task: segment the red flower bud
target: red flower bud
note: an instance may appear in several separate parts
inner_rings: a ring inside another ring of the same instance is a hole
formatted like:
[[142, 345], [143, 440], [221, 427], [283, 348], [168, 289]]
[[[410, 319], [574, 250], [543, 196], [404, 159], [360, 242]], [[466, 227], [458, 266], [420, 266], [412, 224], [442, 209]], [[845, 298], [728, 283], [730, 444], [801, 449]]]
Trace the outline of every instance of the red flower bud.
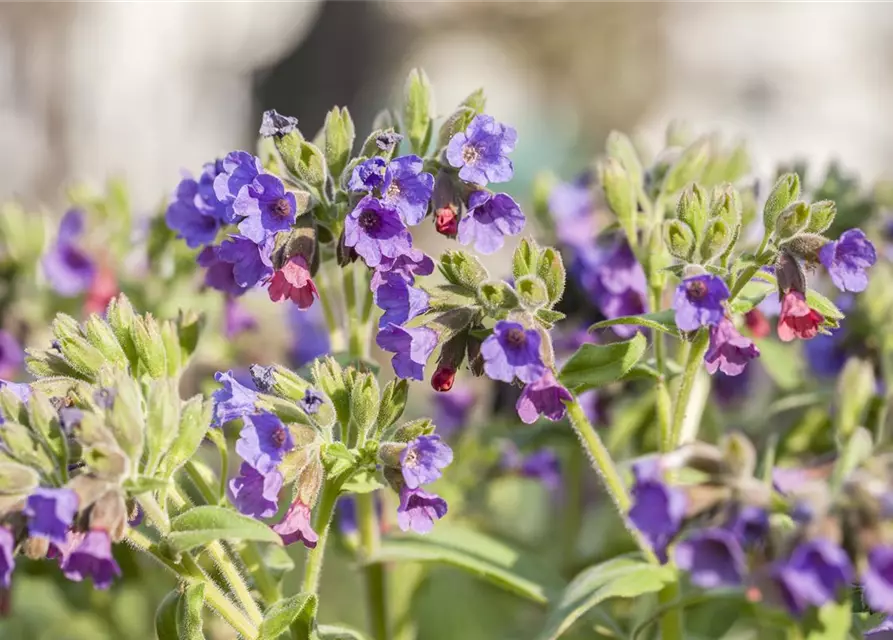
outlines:
[[455, 379], [456, 371], [454, 368], [444, 366], [440, 366], [434, 373], [431, 379], [431, 383], [434, 390], [440, 392], [448, 392], [452, 387]]
[[451, 237], [455, 236], [458, 231], [458, 217], [455, 209], [452, 205], [435, 210], [435, 225], [437, 232], [443, 235]]
[[311, 306], [318, 293], [310, 275], [305, 258], [299, 254], [291, 257], [285, 265], [274, 273], [270, 280], [268, 293], [272, 301], [277, 302], [289, 299], [301, 309], [305, 309]]
[[84, 304], [84, 312], [86, 316], [93, 313], [101, 314], [106, 310], [110, 301], [119, 293], [119, 289], [116, 277], [114, 271], [103, 264], [97, 271], [89, 287]]
[[791, 341], [795, 338], [810, 339], [817, 335], [819, 326], [824, 322], [824, 316], [808, 306], [804, 294], [794, 290], [788, 290], [784, 295], [782, 302], [782, 307], [777, 329], [778, 336], [782, 341], [787, 342]]
[[769, 335], [771, 328], [770, 324], [764, 314], [758, 309], [754, 308], [747, 312], [744, 317], [746, 325], [754, 338], [763, 338]]

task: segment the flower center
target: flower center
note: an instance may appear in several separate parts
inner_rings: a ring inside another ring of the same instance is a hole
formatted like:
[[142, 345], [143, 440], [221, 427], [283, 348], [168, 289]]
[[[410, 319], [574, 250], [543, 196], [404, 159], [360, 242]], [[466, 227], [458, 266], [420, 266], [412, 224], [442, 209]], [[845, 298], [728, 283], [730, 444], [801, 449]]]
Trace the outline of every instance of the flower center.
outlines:
[[358, 221], [360, 226], [367, 231], [371, 231], [377, 228], [379, 224], [379, 219], [377, 213], [372, 210], [364, 210], [360, 215]]
[[525, 344], [528, 339], [524, 330], [516, 328], [508, 330], [506, 337], [507, 342], [513, 347], [519, 347]]
[[286, 217], [290, 216], [291, 212], [291, 206], [289, 202], [286, 198], [280, 198], [274, 203], [273, 208], [273, 212], [275, 216], [282, 217]]
[[281, 426], [274, 430], [271, 436], [272, 441], [276, 447], [282, 447], [285, 442], [286, 438], [286, 430]]
[[400, 187], [396, 180], [392, 180], [391, 184], [390, 184], [385, 193], [385, 197], [389, 199], [393, 199], [398, 198], [401, 192]]
[[707, 293], [707, 286], [702, 280], [696, 280], [687, 284], [687, 291], [690, 298], [697, 300], [704, 298]]
[[412, 467], [417, 463], [418, 457], [418, 452], [414, 449], [410, 449], [412, 450], [407, 451], [406, 455], [403, 461], [404, 466]]
[[477, 148], [471, 144], [467, 144], [463, 146], [462, 155], [463, 161], [467, 164], [475, 164], [479, 158], [480, 154]]

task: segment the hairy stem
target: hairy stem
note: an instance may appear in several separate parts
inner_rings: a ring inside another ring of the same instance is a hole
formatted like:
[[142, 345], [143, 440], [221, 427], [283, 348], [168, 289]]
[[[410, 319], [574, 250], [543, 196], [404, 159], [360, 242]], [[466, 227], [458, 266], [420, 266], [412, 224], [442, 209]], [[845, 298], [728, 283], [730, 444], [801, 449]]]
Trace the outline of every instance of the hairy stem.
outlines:
[[310, 550], [307, 555], [301, 593], [317, 595], [328, 534], [330, 526], [341, 485], [340, 479], [335, 479], [327, 479], [324, 485], [316, 511], [313, 526], [318, 535], [318, 541], [316, 547]]
[[567, 461], [565, 476], [566, 480], [565, 502], [564, 506], [563, 539], [562, 549], [563, 557], [563, 569], [569, 573], [574, 572], [575, 566], [577, 544], [582, 522], [583, 510], [583, 497], [582, 493], [585, 462], [583, 452], [580, 448], [574, 447], [570, 451]]
[[624, 484], [608, 451], [598, 434], [590, 423], [578, 401], [574, 400], [566, 403], [569, 419], [585, 449], [589, 453], [593, 467], [599, 476], [625, 525], [632, 535], [646, 558], [651, 562], [655, 563], [659, 562], [648, 543], [628, 520], [627, 515], [631, 506], [631, 501]]
[[[668, 606], [664, 612], [660, 620], [661, 640], [685, 640], [683, 613], [681, 607], [677, 606]], [[658, 594], [658, 600], [661, 606], [666, 606], [675, 603], [679, 599], [680, 591], [678, 581], [673, 581], [665, 586]]]
[[344, 268], [343, 275], [343, 279], [345, 302], [345, 307], [347, 319], [349, 340], [348, 347], [350, 353], [355, 356], [362, 353], [363, 349], [362, 345], [364, 336], [362, 330], [360, 319], [357, 310], [357, 297], [355, 273], [356, 269], [355, 265], [349, 265]]
[[333, 290], [329, 286], [328, 279], [325, 268], [321, 268], [316, 279], [316, 283], [326, 325], [329, 333], [332, 352], [336, 353], [344, 350], [344, 338], [343, 331], [335, 315], [333, 306], [334, 294]]
[[378, 519], [375, 511], [374, 496], [371, 492], [356, 496], [358, 525], [360, 536], [360, 547], [365, 563], [364, 569], [368, 612], [373, 640], [386, 640], [390, 637], [388, 624], [386, 602], [386, 584], [384, 566], [380, 563], [367, 563], [370, 559], [374, 557], [377, 552], [380, 541]]
[[682, 432], [682, 428], [690, 409], [689, 404], [691, 393], [705, 353], [709, 345], [709, 331], [705, 327], [698, 331], [692, 343], [688, 355], [688, 359], [683, 372], [674, 408], [670, 451], [678, 446]]

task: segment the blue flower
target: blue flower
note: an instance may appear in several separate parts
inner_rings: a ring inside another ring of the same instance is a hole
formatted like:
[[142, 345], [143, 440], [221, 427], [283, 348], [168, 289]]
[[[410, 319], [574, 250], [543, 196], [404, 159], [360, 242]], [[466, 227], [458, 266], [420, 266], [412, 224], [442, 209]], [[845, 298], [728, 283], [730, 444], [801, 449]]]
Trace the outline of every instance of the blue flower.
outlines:
[[436, 435], [422, 435], [409, 442], [400, 457], [402, 474], [406, 484], [409, 488], [414, 489], [437, 480], [442, 475], [441, 470], [452, 462], [453, 454], [451, 448]]
[[213, 187], [216, 198], [225, 206], [223, 221], [227, 223], [235, 223], [239, 220], [239, 216], [234, 209], [234, 203], [243, 189], [247, 190], [250, 184], [264, 171], [260, 159], [244, 151], [233, 151], [226, 155], [222, 162], [222, 171], [214, 178]]
[[375, 190], [382, 190], [386, 182], [390, 180], [390, 176], [387, 161], [379, 156], [375, 156], [358, 164], [353, 170], [351, 177], [348, 182], [348, 190], [355, 192], [363, 192], [370, 193]]
[[292, 228], [297, 216], [297, 204], [295, 194], [286, 190], [284, 184], [278, 177], [271, 174], [264, 173], [255, 177], [251, 183], [240, 190], [232, 205], [234, 214], [245, 217], [237, 226], [243, 235], [256, 243], [262, 243], [269, 235]]
[[383, 280], [374, 291], [374, 300], [376, 305], [384, 311], [379, 321], [379, 328], [391, 323], [401, 325], [423, 313], [429, 308], [429, 296], [425, 291], [409, 286], [405, 280], [398, 274], [391, 272], [385, 274]]
[[665, 483], [660, 473], [658, 463], [652, 459], [635, 464], [633, 468], [636, 481], [632, 489], [632, 507], [629, 512], [629, 519], [649, 541], [658, 557], [665, 561], [667, 546], [679, 530], [686, 510], [686, 497], [682, 491]]
[[240, 437], [235, 446], [236, 451], [244, 461], [263, 474], [269, 473], [275, 469], [287, 452], [294, 448], [294, 442], [289, 430], [276, 415], [268, 412], [263, 412], [258, 414], [244, 416], [245, 425], [240, 432]]
[[267, 236], [259, 243], [241, 235], [231, 235], [228, 239], [221, 243], [217, 250], [217, 258], [232, 265], [233, 280], [241, 288], [250, 288], [258, 284], [273, 273], [271, 254], [275, 243], [275, 236]]
[[276, 469], [264, 475], [246, 462], [240, 466], [240, 475], [230, 480], [229, 487], [231, 501], [240, 513], [259, 519], [270, 517], [276, 514], [278, 510], [278, 496], [283, 484], [283, 475]]
[[474, 117], [465, 132], [456, 133], [449, 142], [446, 151], [446, 157], [451, 166], [459, 169], [459, 176], [462, 180], [484, 186], [489, 182], [507, 182], [513, 178], [513, 165], [507, 154], [514, 150], [518, 135], [514, 128], [500, 124], [491, 116], [481, 114]]
[[53, 489], [37, 488], [28, 498], [23, 513], [29, 518], [28, 529], [30, 535], [43, 538], [60, 545], [65, 543], [67, 533], [78, 510], [79, 500], [77, 495], [73, 490], [65, 488], [59, 489]]
[[110, 586], [114, 578], [121, 575], [121, 569], [112, 555], [111, 548], [111, 540], [109, 534], [103, 530], [90, 530], [86, 534], [70, 533], [62, 558], [61, 567], [63, 574], [72, 581], [80, 582], [88, 577], [92, 578], [93, 584], [96, 589], [105, 589]]
[[741, 584], [746, 567], [744, 553], [738, 541], [732, 533], [725, 529], [713, 528], [695, 532], [675, 546], [674, 560], [678, 566], [689, 573], [692, 583], [704, 589], [714, 589], [720, 587], [729, 587]]
[[828, 271], [833, 283], [842, 291], [860, 292], [865, 290], [868, 284], [867, 269], [874, 265], [877, 259], [875, 248], [860, 229], [852, 229], [843, 233], [837, 241], [828, 242], [819, 251], [819, 259]]
[[493, 334], [486, 338], [481, 346], [481, 353], [484, 360], [484, 371], [492, 379], [510, 383], [516, 378], [528, 384], [539, 380], [545, 372], [545, 367], [540, 354], [541, 337], [535, 329], [525, 329], [521, 324], [507, 321], [500, 321], [495, 324]]
[[353, 248], [370, 268], [377, 267], [385, 259], [398, 257], [410, 249], [412, 245], [412, 239], [399, 214], [393, 207], [384, 204], [370, 196], [363, 198], [345, 220], [344, 242], [345, 246]]
[[306, 414], [311, 415], [318, 413], [319, 407], [323, 404], [325, 400], [323, 395], [314, 389], [308, 387], [305, 391], [303, 398], [297, 402]]
[[790, 612], [795, 615], [802, 615], [810, 604], [819, 607], [836, 599], [840, 590], [852, 581], [853, 575], [852, 566], [846, 553], [841, 547], [827, 539], [815, 539], [798, 545], [788, 560], [777, 566], [773, 572], [774, 579]]
[[474, 249], [483, 254], [491, 254], [504, 246], [504, 237], [519, 234], [525, 226], [525, 217], [517, 203], [507, 193], [493, 194], [488, 191], [480, 190], [472, 193], [468, 200], [468, 209], [459, 223], [457, 239], [463, 245], [474, 244]]
[[394, 159], [389, 164], [381, 189], [383, 202], [395, 208], [400, 214], [404, 222], [410, 226], [419, 224], [426, 214], [433, 190], [434, 178], [432, 174], [423, 172], [423, 160], [414, 154]]
[[893, 615], [893, 546], [880, 545], [873, 548], [868, 554], [867, 565], [862, 576], [863, 591], [866, 603], [874, 610]]
[[196, 247], [212, 243], [226, 216], [226, 206], [218, 200], [213, 188], [213, 182], [223, 170], [223, 164], [220, 160], [204, 165], [203, 171], [198, 181], [189, 176], [185, 177], [179, 184], [165, 214], [165, 219], [168, 227], [177, 232], [179, 237], [183, 238], [189, 247]]
[[723, 279], [713, 275], [701, 275], [685, 279], [676, 289], [674, 299], [675, 319], [677, 327], [684, 331], [694, 331], [702, 326], [715, 325], [724, 317], [725, 313], [723, 303], [731, 295]]
[[421, 534], [429, 533], [432, 529], [435, 521], [441, 518], [447, 513], [448, 507], [445, 500], [435, 494], [430, 494], [418, 488], [414, 489], [404, 486], [400, 493], [400, 503], [397, 513], [398, 526], [404, 531], [411, 531]]
[[225, 373], [219, 371], [215, 375], [215, 380], [223, 385], [223, 388], [216, 390], [213, 394], [212, 426], [219, 427], [228, 422], [255, 412], [258, 396], [256, 391], [240, 384], [234, 377], [231, 370]]
[[376, 338], [377, 345], [384, 350], [395, 354], [392, 359], [392, 363], [395, 373], [399, 378], [424, 379], [424, 368], [427, 361], [437, 344], [438, 336], [434, 330], [426, 327], [406, 328], [394, 324], [390, 324], [380, 330]]

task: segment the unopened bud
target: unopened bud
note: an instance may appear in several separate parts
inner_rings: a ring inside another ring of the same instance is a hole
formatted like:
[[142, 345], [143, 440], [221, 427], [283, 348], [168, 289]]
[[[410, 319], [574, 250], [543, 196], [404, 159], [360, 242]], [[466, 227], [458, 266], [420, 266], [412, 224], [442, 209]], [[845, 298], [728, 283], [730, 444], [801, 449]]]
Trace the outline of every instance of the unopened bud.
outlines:
[[454, 206], [450, 205], [436, 210], [435, 215], [435, 228], [439, 234], [449, 237], [455, 237], [458, 232], [458, 216]]
[[763, 338], [767, 336], [771, 333], [771, 326], [764, 314], [758, 309], [754, 308], [747, 312], [744, 317], [746, 325], [750, 331], [752, 336], [756, 338]]
[[436, 391], [441, 392], [448, 392], [452, 387], [455, 379], [456, 371], [454, 368], [439, 366], [432, 376], [431, 381], [432, 388]]
[[776, 221], [780, 214], [792, 203], [799, 197], [800, 191], [800, 180], [798, 175], [793, 173], [789, 173], [781, 176], [775, 184], [764, 206], [763, 216], [764, 228], [766, 233], [774, 233], [776, 226]]
[[791, 238], [805, 229], [808, 222], [810, 213], [809, 208], [804, 202], [797, 202], [790, 205], [781, 212], [776, 219], [775, 230], [778, 237], [782, 239]]

